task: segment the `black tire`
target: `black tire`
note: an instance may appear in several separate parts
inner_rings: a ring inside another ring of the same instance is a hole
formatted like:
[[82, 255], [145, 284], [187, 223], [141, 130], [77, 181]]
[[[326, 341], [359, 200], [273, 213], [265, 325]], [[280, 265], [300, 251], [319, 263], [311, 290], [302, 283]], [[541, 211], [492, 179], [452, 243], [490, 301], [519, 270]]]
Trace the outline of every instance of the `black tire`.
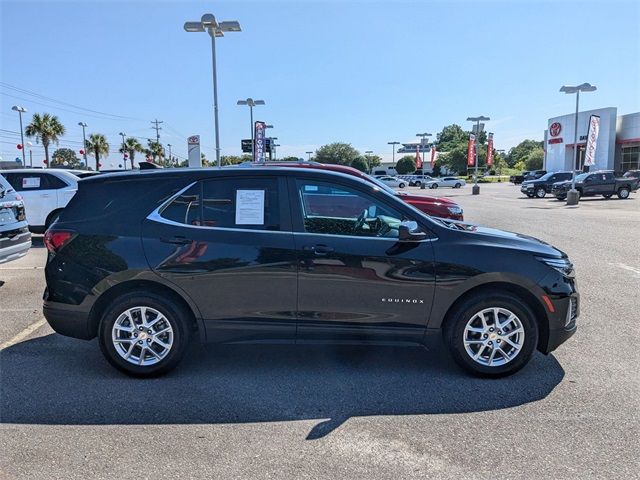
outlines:
[[431, 189], [436, 189], [438, 188], [438, 184], [436, 183], [432, 183], [430, 186]]
[[535, 192], [535, 196], [540, 199], [544, 198], [546, 196], [546, 192], [544, 188], [540, 187], [538, 188], [537, 188]]
[[[538, 341], [538, 328], [534, 314], [531, 309], [526, 303], [516, 296], [507, 292], [501, 293], [496, 293], [472, 295], [459, 304], [448, 316], [443, 331], [444, 341], [457, 364], [474, 375], [485, 377], [501, 377], [513, 374], [525, 366], [536, 348]], [[482, 365], [471, 358], [464, 345], [464, 333], [467, 323], [479, 312], [486, 308], [493, 308], [495, 307], [506, 309], [515, 314], [520, 321], [524, 330], [524, 340], [520, 350], [509, 362], [496, 366]]]
[[403, 189], [406, 186], [405, 183], [400, 183], [399, 186], [399, 188]]
[[460, 183], [456, 183], [454, 186], [454, 188], [461, 188], [461, 184]]
[[[137, 377], [152, 377], [164, 374], [175, 368], [183, 356], [190, 341], [191, 333], [189, 318], [191, 314], [182, 307], [171, 300], [153, 292], [131, 292], [116, 298], [105, 311], [98, 330], [98, 338], [101, 350], [103, 354], [110, 364], [119, 370], [129, 375]], [[119, 316], [131, 308], [140, 306], [149, 307], [156, 310], [164, 315], [169, 323], [173, 332], [173, 343], [166, 356], [155, 364], [146, 366], [133, 364], [124, 359], [117, 351], [112, 340], [112, 329]]]
[[625, 187], [621, 187], [617, 192], [617, 195], [619, 199], [626, 199], [629, 197], [630, 193], [630, 192], [629, 188]]
[[534, 194], [533, 194], [528, 193], [526, 194], [528, 198], [534, 198]]
[[556, 198], [559, 201], [564, 201], [566, 200], [566, 196], [561, 195], [557, 195]]
[[421, 181], [416, 181], [415, 183], [414, 181], [414, 186], [420, 187], [421, 185]]
[[609, 199], [611, 198], [613, 194], [603, 194], [603, 196], [605, 199]]

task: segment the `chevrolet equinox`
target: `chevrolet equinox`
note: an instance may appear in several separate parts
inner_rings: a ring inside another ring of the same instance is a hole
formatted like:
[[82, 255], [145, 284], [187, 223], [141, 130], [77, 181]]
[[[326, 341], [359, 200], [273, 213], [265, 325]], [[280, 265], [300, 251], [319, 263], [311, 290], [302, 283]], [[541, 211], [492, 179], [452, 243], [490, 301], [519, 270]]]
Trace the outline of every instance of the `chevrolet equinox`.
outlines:
[[565, 253], [535, 238], [451, 220], [432, 218], [373, 184], [345, 174], [308, 168], [268, 167], [261, 169], [185, 169], [107, 174], [80, 180], [78, 192], [44, 236], [48, 253], [44, 299], [44, 316], [57, 333], [82, 339], [98, 338], [102, 353], [113, 366], [136, 377], [163, 374], [177, 365], [192, 338], [215, 343], [348, 343], [420, 345], [439, 334], [458, 365], [475, 374], [493, 377], [508, 375], [523, 367], [536, 349], [547, 355], [575, 332], [579, 306], [573, 267]]

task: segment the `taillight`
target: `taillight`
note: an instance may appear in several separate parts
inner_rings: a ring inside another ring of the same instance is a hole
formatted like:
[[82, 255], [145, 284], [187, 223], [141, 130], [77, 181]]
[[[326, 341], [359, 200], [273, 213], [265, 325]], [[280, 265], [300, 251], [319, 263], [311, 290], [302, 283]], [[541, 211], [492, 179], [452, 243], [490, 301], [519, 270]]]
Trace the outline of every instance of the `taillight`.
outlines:
[[75, 233], [70, 231], [60, 230], [46, 230], [44, 237], [44, 243], [49, 252], [56, 253], [74, 237]]

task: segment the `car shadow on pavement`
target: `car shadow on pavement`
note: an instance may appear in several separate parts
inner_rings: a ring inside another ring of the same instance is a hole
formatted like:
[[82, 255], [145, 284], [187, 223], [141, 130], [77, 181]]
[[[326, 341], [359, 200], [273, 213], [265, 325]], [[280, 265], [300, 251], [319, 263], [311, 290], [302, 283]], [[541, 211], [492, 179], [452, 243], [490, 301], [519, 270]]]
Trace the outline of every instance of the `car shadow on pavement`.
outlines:
[[323, 346], [236, 346], [194, 345], [179, 367], [164, 377], [143, 380], [127, 377], [109, 366], [100, 353], [96, 341], [84, 342], [52, 334], [14, 345], [0, 352], [0, 423], [71, 425], [189, 424], [268, 422], [318, 419], [319, 423], [309, 432], [307, 439], [321, 438], [334, 430], [351, 417], [385, 415], [419, 415], [476, 412], [513, 407], [545, 398], [564, 377], [564, 371], [554, 357], [536, 353], [527, 367], [511, 377], [494, 380], [471, 377], [457, 368], [439, 345], [429, 350], [418, 348]]

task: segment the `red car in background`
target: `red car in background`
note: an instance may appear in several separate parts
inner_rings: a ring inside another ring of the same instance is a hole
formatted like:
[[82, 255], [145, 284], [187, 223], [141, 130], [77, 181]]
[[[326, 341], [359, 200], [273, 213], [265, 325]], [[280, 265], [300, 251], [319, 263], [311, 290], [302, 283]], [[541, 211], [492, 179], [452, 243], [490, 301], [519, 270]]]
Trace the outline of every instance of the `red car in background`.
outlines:
[[463, 210], [458, 204], [446, 198], [439, 198], [428, 196], [407, 194], [396, 191], [374, 178], [352, 167], [332, 164], [323, 164], [315, 162], [270, 162], [266, 163], [254, 163], [253, 166], [283, 166], [322, 169], [334, 171], [355, 176], [374, 184], [384, 190], [394, 195], [423, 212], [431, 216], [456, 220], [463, 220]]

